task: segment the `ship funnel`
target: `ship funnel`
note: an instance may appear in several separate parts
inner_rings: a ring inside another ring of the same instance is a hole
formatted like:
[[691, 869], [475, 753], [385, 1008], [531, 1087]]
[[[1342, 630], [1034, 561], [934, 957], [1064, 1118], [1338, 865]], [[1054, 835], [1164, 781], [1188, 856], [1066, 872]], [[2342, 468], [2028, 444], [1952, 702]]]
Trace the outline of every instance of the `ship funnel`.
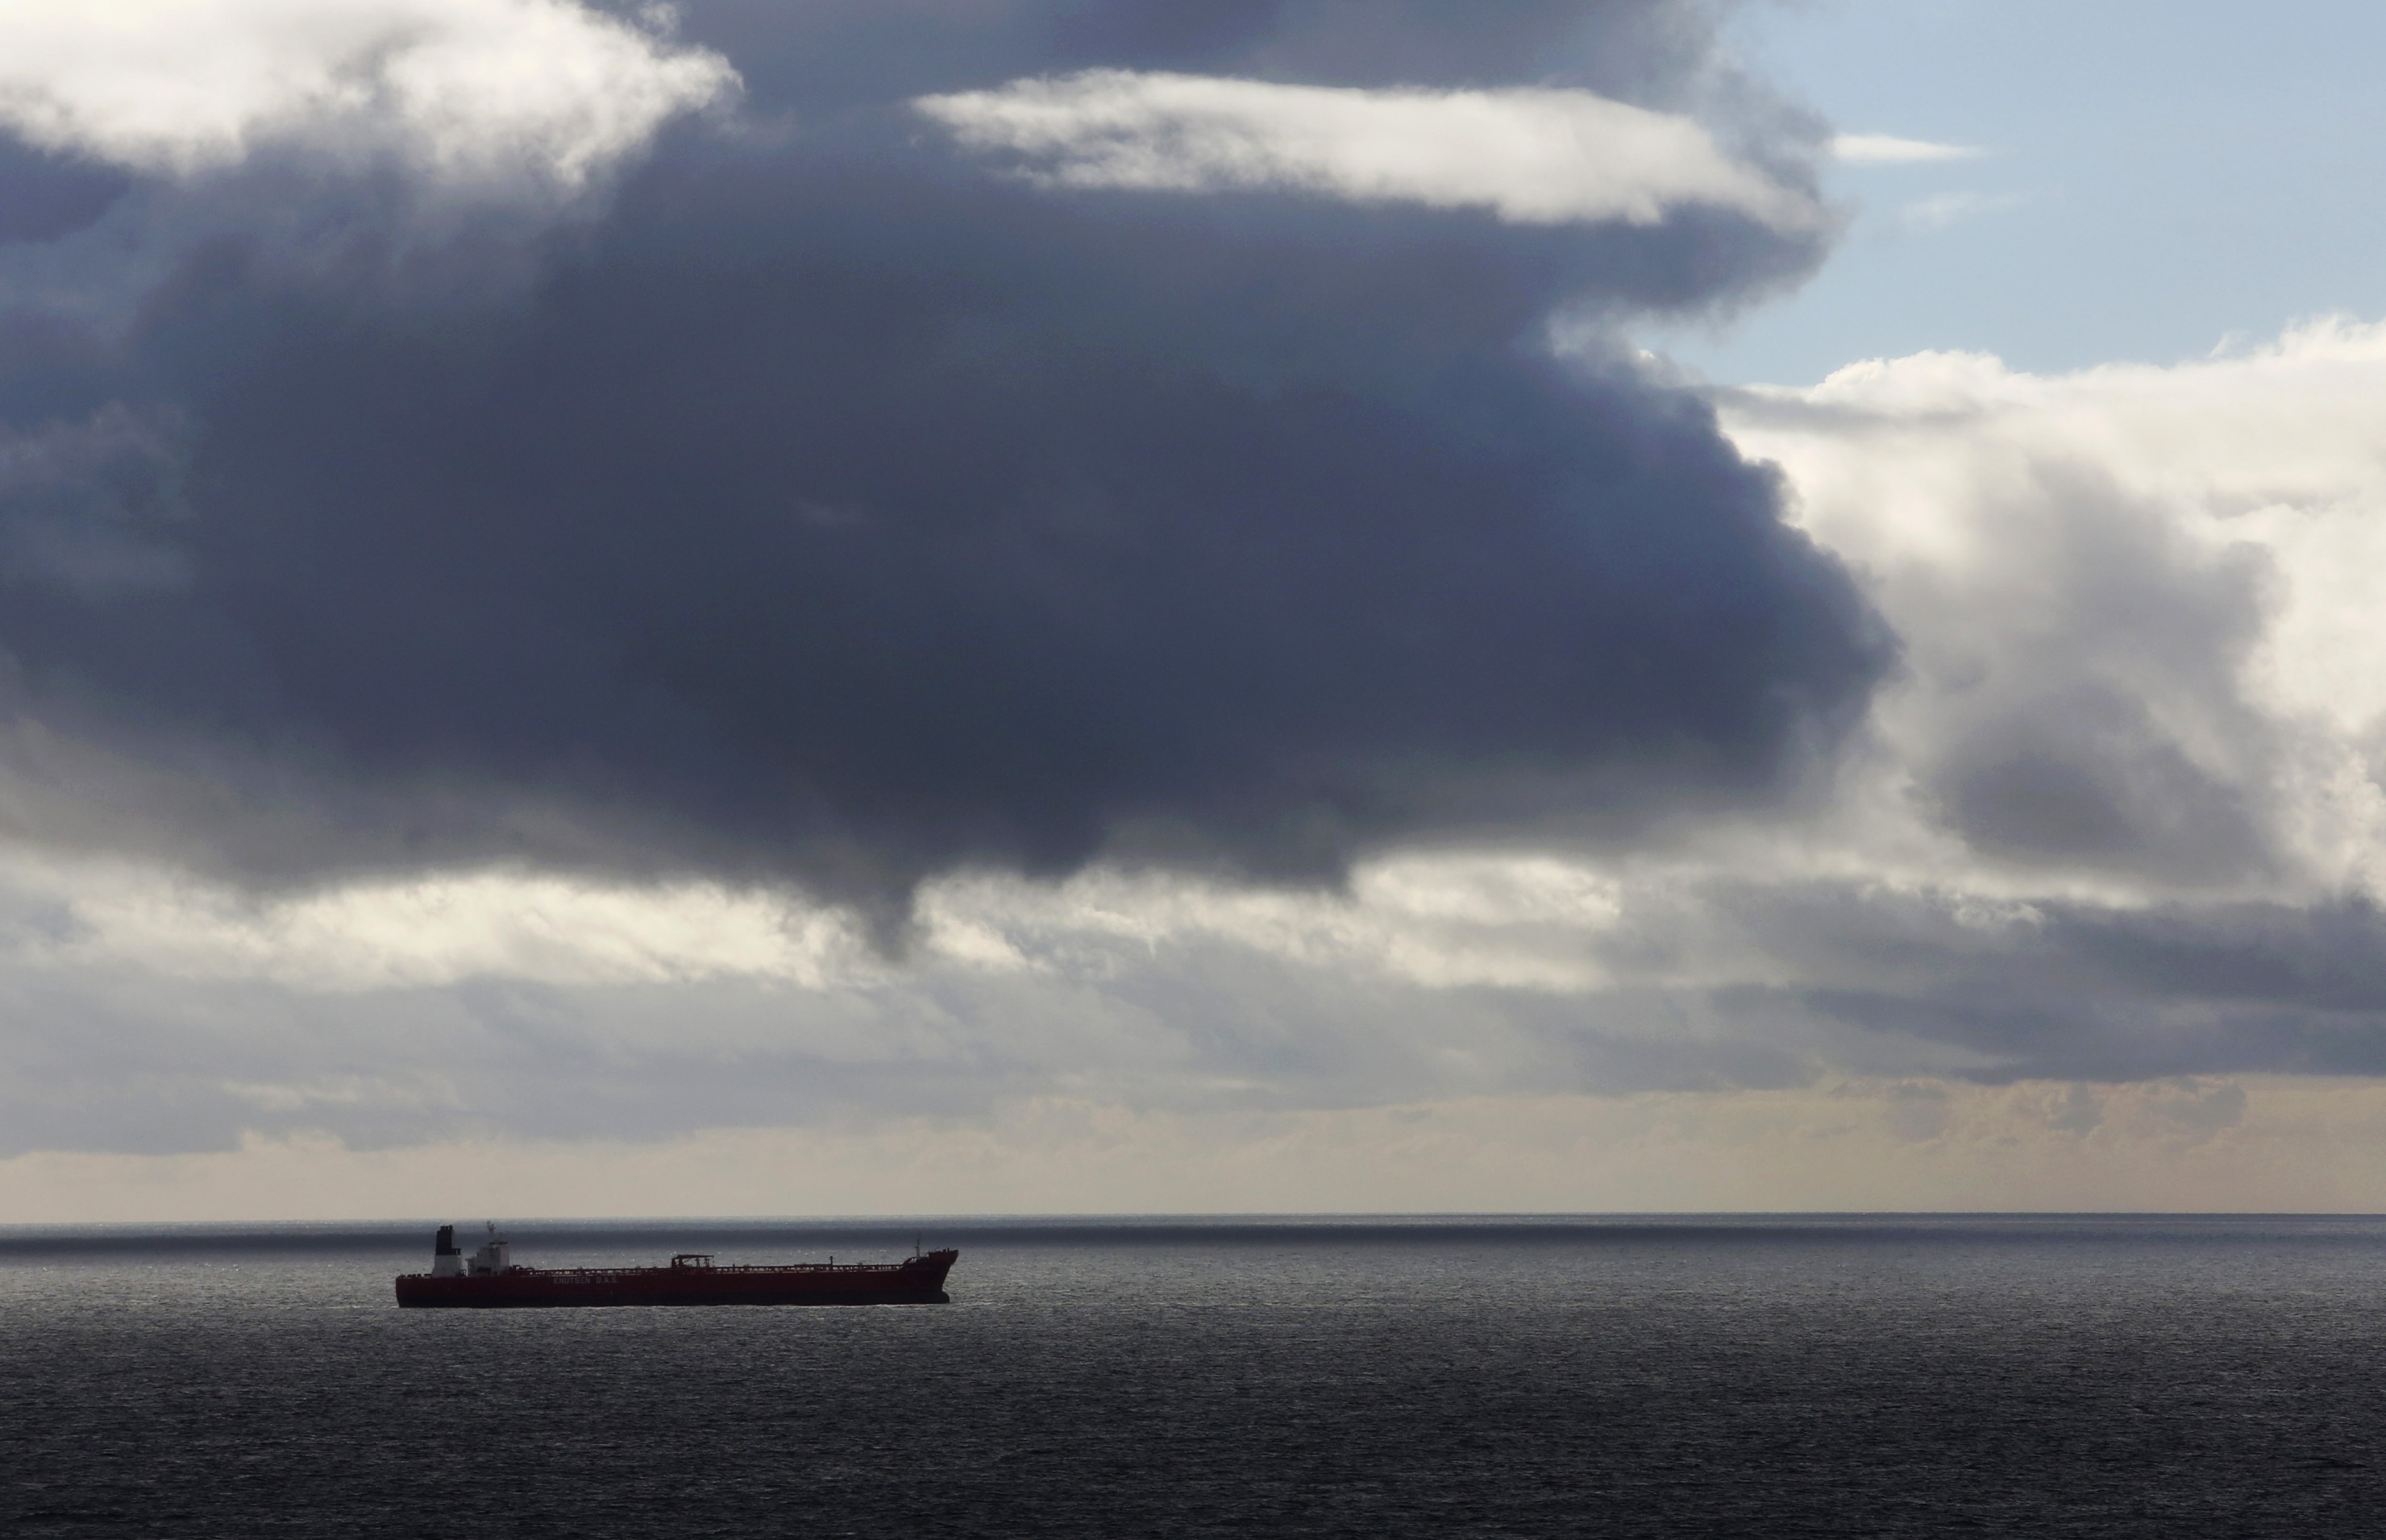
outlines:
[[437, 1232], [434, 1243], [434, 1257], [441, 1257], [460, 1255], [460, 1249], [456, 1243], [454, 1225], [442, 1225]]

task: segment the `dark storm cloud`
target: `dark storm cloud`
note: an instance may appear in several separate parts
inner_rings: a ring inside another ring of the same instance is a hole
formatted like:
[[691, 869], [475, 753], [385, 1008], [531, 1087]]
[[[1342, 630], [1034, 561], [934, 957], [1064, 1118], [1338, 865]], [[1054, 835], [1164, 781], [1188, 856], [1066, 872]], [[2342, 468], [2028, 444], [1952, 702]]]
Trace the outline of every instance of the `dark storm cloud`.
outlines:
[[225, 866], [278, 881], [372, 864], [523, 858], [787, 876], [866, 899], [961, 861], [1063, 870], [1107, 848], [1314, 878], [1366, 846], [1437, 831], [1762, 795], [1860, 709], [1883, 648], [1841, 571], [1778, 521], [1777, 486], [1724, 444], [1706, 407], [1614, 360], [1560, 361], [1538, 341], [1552, 312], [1624, 314], [1722, 304], [1802, 272], [1816, 245], [1729, 213], [1680, 210], [1656, 227], [1517, 227], [1461, 214], [1248, 194], [1208, 197], [1040, 190], [968, 161], [901, 104], [910, 96], [1098, 62], [1359, 82], [1576, 79], [1648, 100], [1688, 88], [1702, 37], [1695, 7], [1622, 6], [1174, 6], [954, 4], [696, 7], [685, 32], [725, 48], [749, 82], [749, 131], [676, 134], [594, 220], [553, 237], [531, 277], [482, 283], [470, 232], [432, 251], [367, 221], [302, 259], [253, 238], [207, 241], [101, 354], [20, 355], [0, 385], [19, 461], [90, 469], [84, 482], [7, 502], [0, 629], [17, 716], [147, 761], [223, 765], [228, 804], [314, 808], [307, 841], [248, 835], [240, 812], [199, 832]]
[[115, 171], [31, 149], [0, 134], [0, 244], [47, 241], [89, 226], [131, 188], [129, 179]]
[[912, 94], [995, 84], [1021, 76], [1110, 66], [1334, 85], [1576, 84], [1638, 105], [1670, 106], [1716, 68], [1712, 30], [1724, 6], [1697, 0], [1513, 0], [1462, 6], [1437, 0], [817, 0], [797, 7], [765, 0], [712, 0], [682, 8], [679, 35], [729, 55], [759, 101], [815, 114], [824, 108], [876, 105]]

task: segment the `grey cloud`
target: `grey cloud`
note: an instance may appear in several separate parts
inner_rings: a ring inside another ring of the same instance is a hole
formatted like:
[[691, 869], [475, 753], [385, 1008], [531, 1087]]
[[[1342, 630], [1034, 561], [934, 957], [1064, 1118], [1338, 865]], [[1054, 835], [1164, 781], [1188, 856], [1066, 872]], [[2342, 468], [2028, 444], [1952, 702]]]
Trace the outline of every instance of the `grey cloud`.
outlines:
[[2256, 556], [2200, 549], [2155, 510], [2140, 506], [2084, 466], [2042, 464], [2016, 496], [2037, 506], [2018, 510], [1974, 576], [1997, 607], [1953, 623], [1938, 645], [1977, 677], [1937, 692], [1915, 766], [1953, 827], [1983, 854], [2020, 865], [2110, 870], [2174, 884], [2234, 886], [2269, 870], [2271, 809], [2260, 799], [2273, 729], [2242, 700], [2235, 682], [2263, 632], [2265, 569]]
[[1845, 1026], [1874, 1036], [1876, 1048], [1836, 1040], [1822, 1050], [1841, 1066], [1876, 1072], [1922, 1070], [1990, 1083], [2044, 1079], [2114, 1083], [2244, 1072], [2369, 1074], [2386, 1072], [2386, 920], [2369, 905], [2181, 904], [2133, 909], [2040, 901], [2025, 916], [1984, 923], [1945, 901], [1822, 884], [1717, 893], [1715, 909], [1777, 970], [1790, 970], [1806, 982], [1727, 986], [1716, 998], [1747, 1031], [1773, 1033], [1802, 1018], [1810, 1033]]
[[[1901, 672], [1875, 712], [1883, 743], [1911, 776], [1918, 810], [2007, 871], [2091, 873], [2140, 882], [2154, 892], [2248, 892], [2293, 870], [2302, 727], [2283, 720], [2248, 673], [2277, 617], [2279, 582], [2267, 552], [2211, 538], [2180, 510], [2174, 489], [2149, 490], [2144, 451], [2086, 444], [2058, 408], [2000, 406], [1990, 388], [1968, 378], [1946, 390], [1980, 393], [1933, 402], [1927, 383], [1870, 407], [1733, 395], [1732, 417], [1795, 455], [1802, 438], [1885, 489], [1873, 501], [1909, 499], [1901, 512], [1866, 514], [1841, 536], [1903, 643]], [[1849, 517], [1841, 492], [1825, 517]]]
[[795, 104], [809, 115], [937, 91], [994, 84], [1021, 76], [1104, 67], [1127, 67], [1328, 85], [1571, 83], [1641, 106], [1672, 106], [1697, 94], [1718, 96], [1708, 105], [1777, 111], [1759, 85], [1737, 76], [1717, 59], [1714, 27], [1732, 6], [1702, 0], [1519, 0], [1462, 8], [1428, 0], [815, 0], [800, 9], [748, 0], [703, 0], [681, 8], [679, 36], [727, 54], [762, 103]]
[[[1983, 684], [1954, 707], [1967, 718], [1923, 765], [1954, 825], [1981, 852], [2030, 864], [2095, 868], [2177, 883], [2230, 885], [2264, 873], [2270, 864], [2267, 809], [2255, 797], [2269, 728], [2238, 702], [2232, 682], [2260, 634], [2263, 570], [2257, 560], [2191, 553], [2151, 518], [2077, 497], [2056, 499], [2064, 542], [2095, 548], [2035, 550], [2050, 624], [2015, 626]], [[2228, 744], [2234, 763], [2214, 764], [2211, 743]]]
[[0, 135], [0, 244], [52, 241], [92, 224], [131, 189], [131, 180], [116, 171], [31, 149]]
[[1951, 823], [1982, 853], [2033, 863], [2096, 867], [2173, 879], [2242, 880], [2265, 862], [2264, 843], [2241, 791], [2204, 771], [2164, 738], [2141, 702], [2084, 690], [2070, 698], [2037, 702], [2045, 716], [1962, 746], [1978, 758], [1946, 767], [1940, 783]]
[[0, 575], [65, 590], [86, 601], [142, 589], [178, 587], [188, 580], [188, 569], [171, 542], [172, 527], [189, 515], [181, 489], [187, 434], [177, 413], [138, 413], [112, 403], [79, 421], [63, 421], [0, 438]]
[[[370, 868], [504, 859], [788, 878], [885, 909], [925, 873], [973, 861], [1061, 872], [1106, 852], [1330, 879], [1352, 853], [1430, 833], [1587, 818], [1620, 829], [1662, 808], [1763, 800], [1854, 720], [1887, 648], [1838, 566], [1778, 521], [1776, 482], [1726, 446], [1706, 407], [1614, 358], [1561, 362], [1538, 344], [1551, 314], [1710, 307], [1797, 276], [1816, 244], [1710, 210], [1651, 228], [1513, 229], [1480, 217], [1281, 197], [1056, 193], [1004, 181], [919, 135], [905, 97], [1086, 63], [1262, 70], [1383, 84], [1440, 58], [1451, 78], [1581, 79], [1664, 104], [1695, 85], [1708, 40], [1701, 6], [1525, 5], [1461, 25], [1440, 7], [1227, 6], [1195, 24], [1175, 7], [1025, 4], [694, 7], [687, 39], [722, 46], [748, 79], [747, 130], [679, 129], [606, 208], [527, 244], [520, 226], [460, 227], [435, 247], [352, 207], [372, 186], [333, 190], [338, 217], [200, 241], [124, 329], [9, 368], [0, 395], [18, 435], [69, 433], [105, 409], [189, 424], [177, 521], [142, 526], [176, 581], [79, 582], [19, 569], [0, 614], [17, 718], [127, 762], [195, 767], [218, 809], [194, 827], [170, 799], [110, 809], [114, 838], [272, 883]], [[277, 172], [260, 165], [221, 193], [260, 207]]]
[[[816, 1125], [894, 1116], [975, 1120], [1057, 1096], [1149, 1110], [1260, 1113], [1498, 1096], [1790, 1088], [1851, 1076], [1891, 1086], [1893, 1126], [1913, 1139], [1934, 1138], [1949, 1108], [1934, 1084], [2179, 1081], [2146, 1105], [2191, 1136], [2226, 1128], [2243, 1114], [2242, 1092], [2203, 1078], [2250, 1073], [2377, 1074], [2386, 1063], [2386, 920], [2353, 906], [2317, 914], [2261, 906], [2136, 912], [2074, 907], [1990, 921], [1931, 897], [1818, 883], [1792, 891], [1723, 883], [1674, 904], [1664, 967], [1645, 940], [1585, 931], [1570, 942], [1614, 973], [1608, 986], [1563, 992], [1483, 985], [1422, 987], [1398, 973], [1183, 931], [1159, 937], [1023, 924], [1013, 963], [993, 969], [932, 950], [877, 975], [807, 987], [754, 979], [571, 986], [490, 975], [439, 986], [321, 992], [254, 979], [198, 979], [152, 972], [122, 958], [106, 964], [60, 960], [72, 921], [37, 905], [10, 915], [11, 958], [0, 974], [0, 1123], [11, 1148], [220, 1149], [248, 1133], [326, 1131], [360, 1148], [480, 1134], [546, 1138], [660, 1138], [715, 1126]], [[2103, 1116], [2092, 1088], [2046, 1105], [2049, 1126], [2085, 1135]]]
[[464, 1137], [652, 1139], [713, 1127], [815, 1125], [896, 1116], [971, 1120], [1055, 1096], [1150, 1110], [1261, 1112], [1368, 1107], [1470, 1096], [1724, 1089], [1805, 1083], [1823, 1063], [1817, 1033], [1795, 1020], [1755, 1032], [1685, 993], [1636, 987], [1592, 998], [1488, 987], [1420, 989], [1401, 979], [1188, 935], [1153, 944], [1111, 933], [1021, 934], [1021, 966], [989, 970], [930, 951], [880, 975], [810, 986], [736, 978], [573, 986], [485, 975], [439, 986], [333, 991], [153, 970], [136, 959], [75, 960], [75, 920], [21, 897], [12, 902], [0, 993], [0, 1155], [31, 1148], [119, 1149], [156, 1153], [231, 1147], [245, 1135], [324, 1131], [358, 1148]]
[[1375, 1106], [1452, 1096], [1714, 1089], [1802, 1083], [1813, 1070], [1778, 1046], [1744, 1041], [1681, 1042], [1504, 991], [1425, 992], [1332, 982], [1276, 961], [1199, 957], [1174, 959], [1110, 983], [914, 969], [898, 987], [797, 991], [735, 983], [575, 989], [495, 980], [359, 995], [309, 995], [265, 984], [111, 976], [8, 982], [0, 997], [16, 1025], [0, 1047], [0, 1155], [46, 1148], [168, 1153], [232, 1147], [244, 1135], [327, 1132], [357, 1148], [457, 1138], [657, 1139], [715, 1127], [817, 1125], [892, 1116], [970, 1120], [1043, 1097], [1074, 1096], [1149, 1109], [1261, 1111]]

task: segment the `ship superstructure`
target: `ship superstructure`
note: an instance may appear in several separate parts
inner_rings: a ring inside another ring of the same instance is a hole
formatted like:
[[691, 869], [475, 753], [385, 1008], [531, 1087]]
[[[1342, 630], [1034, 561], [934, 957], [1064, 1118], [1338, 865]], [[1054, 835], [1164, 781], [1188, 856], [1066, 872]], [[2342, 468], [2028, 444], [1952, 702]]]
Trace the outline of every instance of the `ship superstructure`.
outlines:
[[943, 1283], [960, 1253], [950, 1249], [922, 1253], [897, 1263], [805, 1263], [766, 1266], [718, 1265], [710, 1253], [680, 1253], [667, 1266], [587, 1269], [543, 1269], [511, 1263], [509, 1242], [491, 1224], [483, 1245], [467, 1259], [457, 1244], [452, 1224], [437, 1230], [431, 1272], [401, 1275], [395, 1280], [397, 1304], [411, 1308], [518, 1308], [655, 1305], [844, 1305], [950, 1302]]

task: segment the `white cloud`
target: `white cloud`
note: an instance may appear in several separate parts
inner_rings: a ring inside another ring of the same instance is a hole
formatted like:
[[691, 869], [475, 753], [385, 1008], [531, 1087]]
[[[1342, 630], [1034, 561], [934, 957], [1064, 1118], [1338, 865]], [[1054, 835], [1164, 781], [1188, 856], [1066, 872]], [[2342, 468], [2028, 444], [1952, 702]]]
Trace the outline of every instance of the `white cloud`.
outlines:
[[1972, 158], [1982, 153], [1976, 148], [1928, 142], [1881, 134], [1840, 134], [1832, 138], [1827, 150], [1833, 159], [1851, 164], [1913, 164]]
[[1730, 209], [1782, 230], [1812, 230], [1827, 220], [1812, 197], [1732, 158], [1692, 119], [1635, 107], [1576, 89], [1359, 90], [1100, 69], [1057, 80], [1020, 80], [995, 90], [920, 98], [913, 105], [974, 150], [1016, 152], [1036, 177], [1060, 186], [1188, 192], [1276, 188], [1354, 200], [1486, 209], [1511, 223], [1658, 222], [1689, 205]]
[[[632, 885], [514, 871], [483, 871], [356, 883], [291, 897], [254, 900], [234, 889], [119, 864], [17, 862], [6, 875], [19, 901], [37, 895], [62, 907], [69, 923], [30, 953], [53, 965], [129, 967], [184, 979], [263, 982], [312, 994], [439, 987], [474, 979], [513, 979], [571, 988], [744, 979], [823, 989], [889, 983], [889, 964], [874, 956], [848, 914], [781, 893], [697, 883]], [[1057, 885], [986, 872], [941, 879], [922, 890], [915, 961], [977, 973], [1081, 974], [1112, 971], [1117, 953], [1212, 945], [1241, 948], [1302, 967], [1434, 989], [1478, 986], [1566, 993], [1595, 987], [1606, 977], [1584, 943], [1618, 920], [1617, 885], [1583, 866], [1547, 857], [1404, 855], [1371, 862], [1355, 873], [1350, 893], [1254, 889], [1160, 873], [1094, 870]]]
[[0, 7], [0, 124], [40, 146], [157, 174], [185, 175], [228, 167], [270, 145], [361, 161], [391, 156], [447, 183], [484, 183], [527, 176], [568, 190], [643, 145], [665, 119], [722, 99], [736, 84], [726, 60], [563, 0], [22, 0]]
[[772, 894], [696, 883], [634, 887], [499, 870], [359, 883], [290, 898], [258, 901], [225, 888], [119, 866], [23, 867], [12, 873], [20, 892], [48, 890], [64, 907], [70, 923], [33, 955], [50, 966], [131, 967], [184, 979], [261, 981], [312, 994], [436, 987], [476, 978], [506, 978], [561, 986], [609, 987], [743, 978], [819, 988], [877, 970], [848, 917]]
[[2008, 876], [2101, 870], [2141, 901], [2222, 891], [2296, 901], [2345, 890], [2386, 896], [2386, 328], [2327, 320], [2253, 354], [2165, 366], [2115, 365], [2055, 378], [2018, 373], [1982, 355], [1927, 354], [1848, 367], [1812, 389], [1754, 391], [1727, 405], [1726, 426], [1745, 451], [1785, 467], [1805, 528], [1852, 562], [1904, 643], [1909, 665], [1873, 713], [1886, 771], [1878, 805], [1962, 833]]
[[1616, 883], [1580, 864], [1548, 857], [1440, 853], [1397, 855], [1368, 862], [1353, 873], [1348, 893], [1248, 888], [1171, 874], [1094, 870], [1056, 886], [985, 874], [934, 883], [923, 896], [923, 917], [932, 945], [955, 960], [1051, 972], [1084, 967], [1088, 942], [1155, 952], [1163, 946], [1224, 945], [1332, 974], [1431, 989], [1485, 987], [1564, 994], [1597, 987], [1608, 976], [1585, 943], [1613, 927], [1619, 917]]

